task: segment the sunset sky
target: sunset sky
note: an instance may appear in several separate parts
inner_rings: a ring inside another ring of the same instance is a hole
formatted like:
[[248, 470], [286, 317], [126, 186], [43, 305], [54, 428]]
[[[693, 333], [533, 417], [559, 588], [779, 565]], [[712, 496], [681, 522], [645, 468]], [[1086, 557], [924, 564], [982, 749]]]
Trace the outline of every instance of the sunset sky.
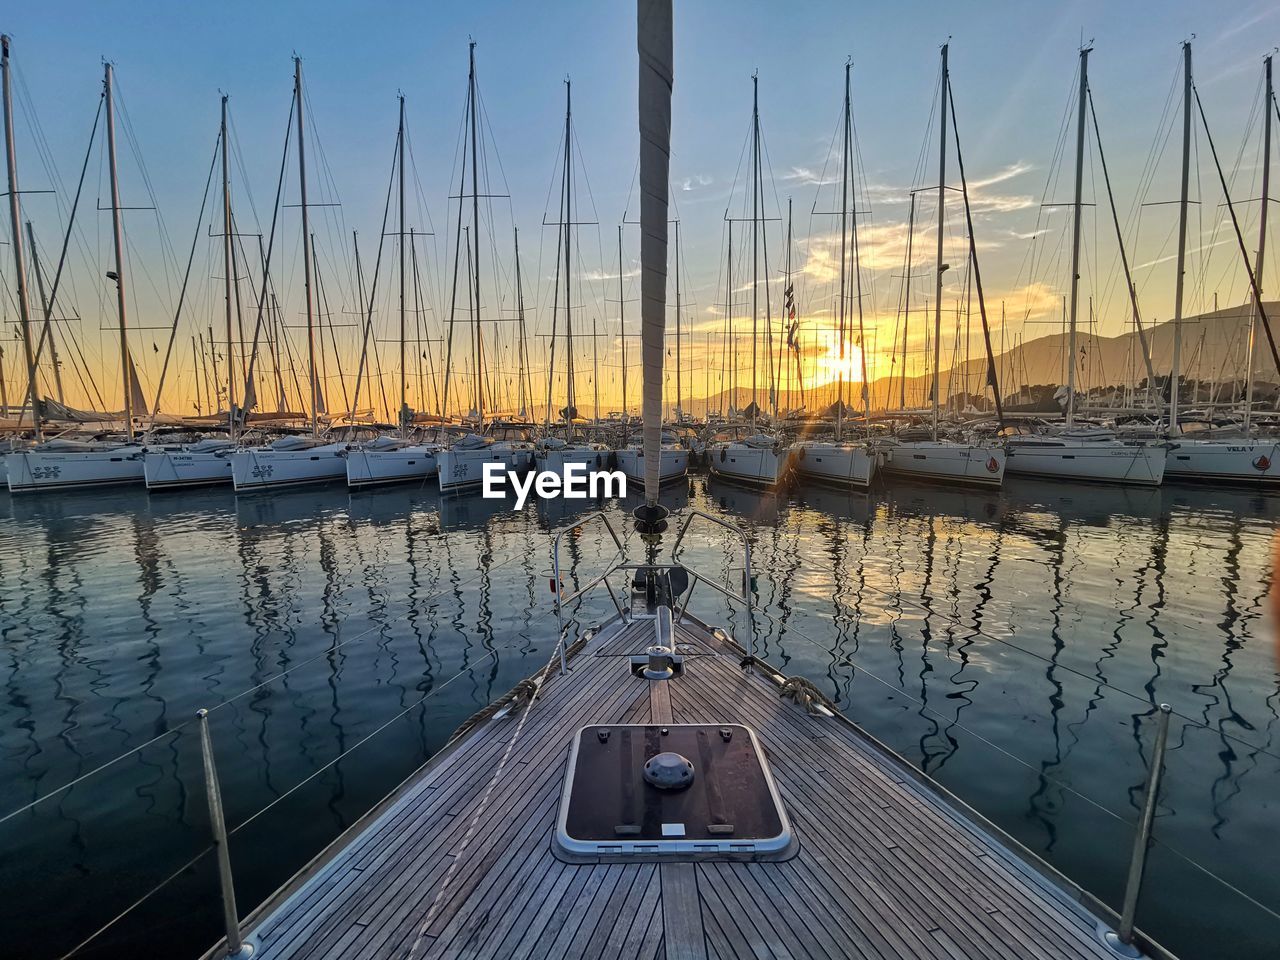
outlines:
[[[308, 100], [310, 188], [313, 216], [327, 310], [325, 385], [334, 412], [354, 385], [360, 321], [350, 234], [358, 230], [365, 284], [371, 283], [394, 147], [398, 91], [406, 96], [414, 181], [406, 227], [435, 235], [419, 244], [427, 360], [411, 369], [411, 406], [434, 410], [456, 230], [457, 153], [465, 105], [468, 37], [475, 38], [490, 192], [503, 194], [482, 217], [482, 316], [515, 316], [512, 226], [519, 227], [535, 403], [544, 398], [555, 267], [557, 210], [566, 76], [573, 79], [578, 222], [574, 325], [579, 410], [593, 412], [592, 321], [596, 321], [601, 406], [617, 409], [621, 382], [617, 313], [618, 223], [637, 219], [634, 4], [623, 2], [418, 4], [229, 3], [212, 5], [67, 3], [10, 5], [0, 29], [12, 35], [21, 187], [25, 211], [36, 229], [45, 274], [52, 275], [94, 115], [105, 56], [118, 69], [123, 206], [159, 207], [127, 213], [134, 354], [148, 395], [155, 391], [217, 135], [220, 90], [231, 96], [234, 202], [241, 233], [267, 232], [289, 112], [294, 52], [303, 58]], [[1181, 121], [1180, 42], [1192, 37], [1196, 80], [1236, 202], [1259, 196], [1262, 58], [1280, 41], [1280, 7], [1271, 2], [1129, 4], [721, 3], [676, 1], [671, 208], [680, 225], [687, 397], [719, 392], [726, 353], [739, 355], [738, 386], [750, 381], [750, 274], [735, 232], [735, 350], [725, 351], [725, 216], [744, 217], [749, 196], [743, 152], [750, 125], [752, 71], [759, 70], [772, 310], [781, 315], [787, 200], [794, 209], [792, 253], [807, 379], [830, 380], [841, 366], [831, 326], [838, 244], [833, 209], [844, 62], [851, 55], [859, 202], [868, 206], [858, 221], [868, 364], [873, 378], [886, 375], [898, 329], [910, 189], [936, 184], [938, 48], [950, 36], [951, 75], [996, 346], [1056, 332], [1069, 266], [1068, 208], [1072, 188], [1078, 48], [1091, 40], [1090, 81], [1145, 321], [1171, 317]], [[94, 391], [68, 357], [78, 344], [104, 404], [118, 410], [121, 393], [113, 292], [100, 277], [112, 264], [104, 151], [94, 147], [59, 312], [83, 318], [60, 325], [65, 397], [74, 406], [98, 406]], [[1242, 302], [1247, 286], [1204, 135], [1196, 132], [1186, 312]], [[206, 211], [162, 407], [188, 414], [202, 398], [192, 336], [222, 336], [221, 241], [210, 234]], [[1113, 336], [1129, 329], [1128, 308], [1095, 145], [1085, 171], [1086, 232], [1082, 297], [1094, 297], [1097, 332]], [[923, 298], [933, 294], [934, 200], [921, 194], [915, 234], [908, 372], [923, 372]], [[293, 350], [304, 349], [297, 207], [285, 206], [273, 276]], [[375, 301], [381, 387], [396, 407], [394, 238], [389, 237]], [[948, 366], [965, 278], [963, 209], [955, 192], [948, 205], [943, 367]], [[3, 247], [4, 376], [11, 403], [26, 382], [16, 325], [12, 257]], [[490, 339], [497, 406], [514, 402], [514, 323]], [[624, 226], [623, 300], [637, 298], [638, 227]], [[452, 397], [470, 398], [465, 330], [458, 329]], [[1257, 244], [1258, 203], [1237, 204], [1251, 257]], [[245, 326], [252, 332], [258, 280], [240, 283]], [[1273, 238], [1265, 269], [1275, 291], [1280, 250]], [[284, 204], [297, 204], [296, 168], [288, 167]], [[858, 376], [857, 349], [850, 343], [844, 369]], [[638, 302], [626, 302], [628, 326], [637, 331]], [[639, 373], [629, 381], [632, 407], [639, 402]], [[951, 146], [948, 183], [960, 186]]]

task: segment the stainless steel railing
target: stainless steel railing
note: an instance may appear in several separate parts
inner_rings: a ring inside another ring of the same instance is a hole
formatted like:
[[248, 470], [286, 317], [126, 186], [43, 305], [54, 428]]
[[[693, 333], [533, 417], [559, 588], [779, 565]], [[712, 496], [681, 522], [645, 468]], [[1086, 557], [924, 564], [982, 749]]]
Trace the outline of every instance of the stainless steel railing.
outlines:
[[702, 518], [734, 533], [742, 542], [744, 557], [742, 591], [740, 595], [735, 595], [714, 581], [703, 577], [690, 567], [683, 567], [692, 579], [675, 618], [678, 623], [687, 609], [694, 589], [698, 583], [703, 582], [731, 600], [740, 601], [745, 605], [748, 631], [748, 649], [753, 658], [756, 654], [756, 636], [752, 595], [751, 548], [749, 539], [741, 528], [721, 518], [699, 510], [689, 510], [672, 549], [672, 563], [679, 563], [680, 551], [689, 528], [695, 518]]
[[[582, 597], [602, 583], [609, 585], [609, 594], [620, 617], [625, 618], [626, 614], [608, 582], [609, 575], [619, 570], [658, 569], [678, 566], [680, 551], [693, 519], [702, 518], [733, 533], [741, 542], [744, 554], [742, 593], [736, 594], [692, 569], [683, 567], [690, 577], [690, 585], [677, 609], [673, 611], [673, 621], [678, 624], [686, 611], [694, 588], [702, 582], [732, 601], [744, 604], [747, 617], [748, 647], [754, 658], [756, 650], [756, 637], [752, 596], [751, 547], [749, 539], [741, 528], [721, 518], [699, 510], [689, 510], [673, 545], [669, 564], [633, 564], [625, 562], [625, 548], [607, 514], [601, 510], [589, 515], [558, 532], [553, 541], [553, 586], [559, 629], [557, 645], [561, 675], [567, 671], [566, 636], [563, 612], [563, 606]], [[564, 537], [595, 521], [602, 522], [617, 548], [617, 554], [605, 569], [583, 586], [565, 596], [561, 580], [560, 547]]]
[[[589, 592], [602, 582], [608, 586], [608, 577], [625, 559], [625, 547], [605, 512], [596, 511], [557, 533], [553, 541], [553, 585], [558, 626], [557, 648], [559, 657], [561, 676], [567, 671], [566, 634], [563, 613], [563, 607]], [[592, 521], [602, 521], [617, 549], [617, 555], [604, 571], [584, 586], [579, 588], [566, 597], [563, 593], [563, 585], [561, 580], [560, 545], [565, 536], [580, 529]], [[623, 608], [609, 585], [609, 594], [620, 617], [626, 617]]]
[[1141, 814], [1130, 860], [1122, 909], [1118, 926], [1114, 932], [1108, 932], [1104, 938], [1109, 948], [1120, 956], [1137, 957], [1143, 955], [1134, 945], [1135, 917], [1144, 877], [1147, 855], [1151, 842], [1153, 822], [1163, 776], [1171, 708], [1169, 704], [1159, 704], [1155, 744]]

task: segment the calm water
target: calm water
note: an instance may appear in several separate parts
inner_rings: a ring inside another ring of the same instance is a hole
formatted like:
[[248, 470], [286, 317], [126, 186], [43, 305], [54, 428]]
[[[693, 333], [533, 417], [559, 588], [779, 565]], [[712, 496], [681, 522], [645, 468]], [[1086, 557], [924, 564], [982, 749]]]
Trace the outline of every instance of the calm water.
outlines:
[[[241, 913], [247, 912], [440, 747], [461, 720], [547, 661], [555, 634], [549, 592], [550, 532], [592, 508], [555, 503], [516, 513], [503, 503], [404, 488], [358, 495], [332, 488], [239, 499], [229, 490], [148, 496], [143, 490], [0, 500], [0, 817], [81, 777], [86, 779], [0, 824], [0, 954], [56, 958], [171, 877], [177, 877], [86, 948], [85, 955], [195, 956], [218, 936], [220, 922], [193, 712], [207, 706], [225, 799]], [[805, 491], [771, 497], [697, 478], [664, 500], [725, 515], [745, 525], [754, 543], [759, 647], [774, 664], [817, 681], [858, 722], [1090, 891], [1118, 905], [1154, 731], [1153, 702], [1174, 705], [1166, 781], [1139, 922], [1185, 958], [1280, 954], [1280, 800], [1278, 650], [1266, 606], [1280, 497], [1174, 488], [1146, 491], [1010, 482], [1001, 494], [906, 486], [860, 495]], [[609, 556], [601, 528], [587, 528], [566, 543], [567, 583], [586, 582]], [[738, 578], [739, 555], [711, 529], [693, 538], [686, 560], [701, 570]], [[704, 589], [691, 608], [746, 640], [746, 620]], [[612, 607], [597, 591], [578, 614], [588, 624]]]

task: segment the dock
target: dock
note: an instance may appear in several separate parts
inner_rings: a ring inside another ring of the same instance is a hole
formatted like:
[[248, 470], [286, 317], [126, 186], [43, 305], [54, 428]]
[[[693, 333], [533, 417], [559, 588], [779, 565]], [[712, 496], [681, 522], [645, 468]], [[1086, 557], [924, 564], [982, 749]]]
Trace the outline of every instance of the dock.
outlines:
[[[652, 643], [654, 620], [613, 618], [575, 650], [564, 676], [552, 668], [531, 707], [500, 711], [472, 726], [241, 924], [254, 958], [523, 958], [600, 957], [645, 960], [732, 960], [739, 957], [886, 958], [1114, 958], [1099, 933], [1107, 928], [1078, 891], [950, 798], [851, 723], [819, 702], [785, 696], [798, 688], [718, 631], [684, 615], [674, 628], [684, 673], [660, 684], [634, 675], [628, 661]], [[752, 727], [765, 753], [799, 844], [792, 857], [775, 861], [697, 859], [568, 863], [552, 846], [570, 741], [587, 724], [731, 723]], [[226, 955], [221, 944], [208, 957]]]

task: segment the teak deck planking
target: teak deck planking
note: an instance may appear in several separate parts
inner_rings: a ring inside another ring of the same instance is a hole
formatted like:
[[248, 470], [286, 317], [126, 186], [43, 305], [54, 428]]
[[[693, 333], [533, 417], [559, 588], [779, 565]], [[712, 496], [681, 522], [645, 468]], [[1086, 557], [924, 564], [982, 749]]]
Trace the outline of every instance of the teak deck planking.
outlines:
[[569, 864], [552, 855], [552, 839], [570, 738], [579, 727], [592, 723], [643, 723], [653, 721], [649, 681], [631, 676], [626, 657], [648, 646], [653, 620], [608, 623], [573, 660], [568, 675], [550, 674], [497, 781], [493, 777], [522, 712], [483, 722], [432, 759], [384, 808], [365, 819], [244, 923], [259, 960], [367, 957], [405, 958], [421, 934], [415, 958], [515, 958], [608, 957], [612, 960], [730, 960], [741, 957], [886, 958], [1110, 958], [1098, 935], [1098, 918], [842, 720], [815, 715], [779, 696], [778, 687], [761, 673], [742, 669], [736, 652], [695, 622], [677, 627], [686, 668], [652, 702], [670, 701], [671, 722], [741, 722], [756, 730], [800, 842], [797, 856], [782, 862], [725, 861]]

